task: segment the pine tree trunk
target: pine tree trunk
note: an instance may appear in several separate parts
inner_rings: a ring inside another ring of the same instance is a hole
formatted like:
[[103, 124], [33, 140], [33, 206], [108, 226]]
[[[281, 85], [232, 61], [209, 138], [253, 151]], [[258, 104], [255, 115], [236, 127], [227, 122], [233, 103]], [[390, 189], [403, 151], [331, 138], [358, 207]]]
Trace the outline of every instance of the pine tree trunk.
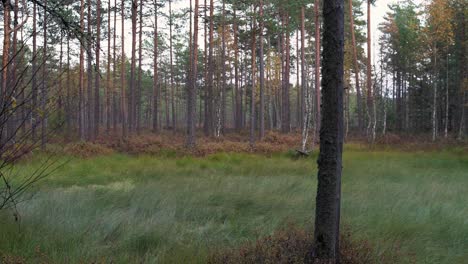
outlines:
[[283, 68], [282, 93], [282, 106], [281, 111], [282, 115], [281, 120], [281, 129], [282, 133], [290, 133], [290, 118], [289, 95], [289, 85], [290, 87], [289, 79], [290, 71], [289, 67], [290, 59], [290, 36], [288, 28], [289, 24], [289, 14], [284, 12], [283, 17], [283, 29], [282, 53]]
[[224, 136], [225, 133], [226, 125], [226, 117], [227, 113], [226, 108], [226, 102], [227, 98], [226, 91], [226, 19], [225, 4], [225, 0], [222, 0], [222, 37], [221, 35], [222, 41], [222, 49], [221, 60], [222, 66], [221, 73], [222, 71], [221, 104], [221, 132]]
[[256, 31], [256, 26], [255, 15], [256, 17], [255, 6], [254, 8], [252, 26], [252, 40], [251, 44], [252, 60], [251, 64], [252, 66], [252, 79], [251, 98], [250, 129], [250, 138], [249, 142], [251, 147], [253, 148], [255, 144], [255, 136], [256, 116], [255, 109], [256, 101], [255, 97], [256, 81]]
[[93, 88], [92, 81], [93, 77], [92, 60], [93, 62], [92, 53], [92, 27], [91, 23], [92, 19], [91, 4], [91, 0], [88, 0], [87, 5], [88, 5], [87, 14], [87, 49], [86, 47], [87, 55], [87, 91], [86, 89], [87, 97], [86, 107], [85, 105], [87, 115], [86, 118], [86, 134], [87, 132], [86, 139], [89, 140], [94, 140], [94, 120], [93, 109], [94, 103]]
[[[79, 136], [81, 141], [84, 141], [86, 137], [85, 122], [85, 114], [84, 81], [84, 48], [82, 43], [80, 46], [80, 56], [79, 60], [80, 62], [79, 85]], [[80, 13], [80, 32], [83, 37], [84, 34], [84, 7], [85, 5], [84, 0], [81, 0]]]
[[356, 109], [358, 116], [358, 131], [362, 131], [363, 118], [362, 113], [362, 99], [360, 85], [359, 75], [360, 71], [359, 66], [357, 55], [356, 39], [355, 34], [354, 18], [353, 13], [353, 0], [348, 0], [350, 13], [350, 29], [352, 41], [353, 55], [353, 59], [355, 75], [356, 95], [357, 99], [356, 104], [357, 109]]
[[321, 56], [320, 50], [321, 46], [320, 25], [320, 11], [319, 13], [320, 0], [315, 0], [314, 6], [315, 18], [315, 97], [316, 95], [315, 101], [316, 105], [315, 114], [316, 125], [315, 126], [315, 133], [316, 135], [320, 134], [321, 124], [321, 101], [320, 78]]
[[259, 126], [260, 131], [259, 140], [262, 141], [265, 136], [265, 113], [264, 115], [265, 109], [265, 82], [264, 49], [264, 36], [263, 38], [264, 30], [264, 19], [263, 0], [260, 0], [260, 29], [259, 42], [260, 46], [259, 50], [260, 76], [260, 103], [259, 114], [260, 128]]
[[48, 98], [47, 97], [48, 89], [46, 80], [47, 78], [47, 39], [48, 41], [47, 28], [48, 24], [47, 17], [47, 0], [44, 1], [43, 32], [44, 32], [43, 39], [43, 62], [42, 69], [41, 102], [41, 109], [42, 113], [41, 122], [41, 150], [45, 150], [46, 146], [47, 136], [47, 125], [48, 119], [47, 102]]
[[174, 76], [173, 55], [173, 34], [172, 30], [173, 26], [172, 7], [172, 0], [169, 0], [169, 28], [170, 28], [169, 32], [170, 54], [170, 85], [171, 101], [172, 123], [172, 128], [175, 132], [176, 128], [176, 123], [175, 102], [175, 95]]
[[66, 128], [65, 135], [65, 140], [68, 141], [70, 140], [72, 121], [72, 116], [70, 100], [71, 100], [71, 96], [70, 92], [71, 86], [71, 78], [70, 49], [70, 34], [68, 34], [67, 37], [67, 74], [66, 89], [66, 93], [65, 114], [65, 124]]
[[108, 24], [107, 31], [108, 29], [107, 35], [108, 39], [107, 62], [107, 75], [105, 96], [106, 96], [105, 106], [106, 126], [106, 133], [109, 134], [111, 127], [111, 92], [112, 88], [111, 75], [111, 62], [112, 58], [111, 53], [111, 38], [112, 40], [111, 33], [111, 0], [108, 0]]
[[112, 103], [113, 107], [112, 116], [113, 116], [112, 125], [114, 133], [116, 133], [118, 128], [117, 129], [118, 124], [119, 114], [120, 113], [118, 103], [119, 102], [117, 86], [117, 58], [116, 49], [117, 51], [116, 42], [117, 19], [117, 4], [118, 6], [117, 0], [115, 0], [114, 3], [113, 27], [113, 67], [112, 88], [113, 88], [112, 93]]
[[129, 92], [128, 105], [128, 124], [130, 133], [134, 132], [135, 128], [135, 94], [136, 86], [135, 88], [136, 80], [136, 36], [137, 20], [137, 16], [138, 0], [132, 0], [131, 13], [132, 35], [131, 57], [130, 80]]
[[198, 26], [199, 4], [199, 0], [195, 0], [194, 25], [193, 36], [192, 41], [193, 39], [191, 55], [193, 62], [190, 64], [192, 65], [191, 74], [192, 74], [188, 96], [187, 119], [188, 132], [187, 141], [187, 148], [194, 148], [196, 144], [195, 134], [196, 130], [196, 95], [197, 85], [196, 85], [198, 58]]
[[236, 2], [233, 7], [233, 18], [234, 22], [233, 26], [234, 34], [234, 45], [235, 53], [234, 55], [235, 83], [235, 128], [236, 132], [240, 132], [242, 125], [242, 116], [241, 97], [241, 93], [239, 83], [239, 51], [238, 36], [239, 32], [237, 18], [237, 13], [236, 11], [237, 7]]
[[97, 5], [96, 7], [97, 11], [96, 18], [97, 21], [96, 26], [97, 30], [96, 31], [96, 48], [95, 52], [96, 56], [95, 74], [94, 107], [94, 131], [93, 140], [99, 135], [100, 117], [100, 78], [100, 53], [101, 45], [100, 47], [101, 27], [101, 0], [97, 0]]
[[125, 89], [126, 83], [126, 76], [125, 65], [126, 61], [125, 54], [125, 33], [124, 35], [125, 29], [125, 0], [122, 0], [121, 5], [121, 28], [123, 33], [121, 37], [122, 38], [121, 45], [121, 57], [122, 55], [121, 62], [121, 111], [122, 133], [122, 138], [125, 140], [128, 134], [128, 126], [127, 122], [128, 118], [126, 106], [126, 93]]
[[136, 126], [137, 134], [141, 134], [141, 108], [142, 78], [142, 67], [143, 45], [143, 4], [143, 0], [140, 0], [139, 19], [139, 50], [138, 61], [139, 59], [138, 66], [138, 75], [136, 97], [135, 104], [136, 102]]
[[11, 68], [10, 61], [11, 55], [10, 57], [11, 38], [10, 40], [11, 28], [11, 5], [9, 1], [2, 1], [3, 3], [4, 18], [3, 23], [4, 28], [3, 33], [4, 33], [3, 42], [2, 69], [2, 80], [1, 97], [0, 102], [2, 107], [2, 111], [6, 111], [0, 115], [0, 124], [2, 125], [2, 129], [0, 131], [0, 151], [4, 152], [5, 145], [8, 143], [8, 129], [4, 129], [4, 125], [8, 125], [10, 117], [8, 113], [10, 112], [9, 105], [11, 104], [6, 100], [8, 100], [10, 91], [9, 75], [9, 71]]
[[375, 117], [374, 116], [374, 103], [372, 87], [372, 68], [371, 61], [372, 57], [371, 42], [371, 0], [367, 0], [367, 60], [366, 64], [367, 72], [366, 76], [367, 80], [366, 84], [367, 88], [367, 97], [368, 119], [368, 125], [367, 134], [369, 142], [372, 144], [374, 143], [374, 137], [372, 131], [373, 126]]
[[38, 91], [37, 84], [37, 55], [37, 5], [34, 1], [33, 12], [33, 23], [32, 36], [33, 40], [32, 55], [32, 83], [31, 90], [32, 96], [31, 117], [32, 122], [31, 127], [32, 141], [35, 142], [37, 138], [36, 125], [38, 116], [37, 115], [37, 95]]
[[344, 91], [343, 87], [344, 63], [344, 0], [328, 0], [323, 2], [324, 29], [323, 34], [324, 41], [323, 50], [322, 82], [323, 88], [323, 106], [320, 139], [320, 152], [318, 162], [319, 170], [316, 203], [315, 229], [314, 240], [313, 261], [321, 261], [318, 263], [339, 263], [339, 242], [341, 183], [343, 139], [344, 126], [343, 103]]
[[153, 130], [154, 132], [158, 132], [159, 128], [158, 116], [159, 98], [160, 94], [158, 90], [158, 84], [159, 80], [158, 71], [158, 4], [156, 0], [154, 2], [155, 15], [154, 13], [154, 17], [155, 22], [154, 33], [154, 40], [153, 38], [154, 46], [154, 55], [153, 68], [154, 72], [153, 87]]

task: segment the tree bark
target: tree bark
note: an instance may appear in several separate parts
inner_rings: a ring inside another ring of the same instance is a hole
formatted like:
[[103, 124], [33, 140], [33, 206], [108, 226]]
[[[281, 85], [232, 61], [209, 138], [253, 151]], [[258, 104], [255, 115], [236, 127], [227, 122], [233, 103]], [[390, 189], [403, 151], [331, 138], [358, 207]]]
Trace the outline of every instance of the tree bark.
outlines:
[[125, 62], [126, 64], [125, 53], [125, 0], [122, 0], [121, 5], [121, 24], [122, 34], [121, 39], [122, 37], [121, 46], [122, 57], [121, 60], [121, 109], [122, 135], [122, 139], [126, 139], [126, 138], [128, 134], [128, 130], [127, 119], [128, 119], [126, 105], [126, 93], [125, 91], [126, 81]]
[[37, 5], [34, 1], [33, 10], [33, 29], [32, 36], [33, 40], [32, 55], [32, 93], [31, 120], [32, 118], [31, 129], [32, 139], [34, 143], [37, 138], [36, 126], [37, 120], [37, 95], [38, 91], [37, 84], [37, 76], [36, 78], [37, 70]]
[[[79, 136], [81, 141], [84, 141], [86, 137], [85, 124], [85, 113], [84, 82], [84, 43], [80, 43], [80, 55], [79, 62], [80, 60], [79, 85]], [[83, 37], [84, 34], [84, 0], [81, 0], [80, 13], [80, 32]]]
[[321, 101], [320, 80], [320, 75], [321, 59], [320, 50], [321, 46], [320, 25], [320, 14], [319, 10], [320, 0], [315, 0], [314, 6], [315, 18], [315, 83], [316, 109], [315, 116], [316, 120], [315, 133], [319, 134], [321, 127]]
[[111, 62], [112, 58], [111, 53], [111, 38], [112, 40], [111, 33], [111, 0], [108, 0], [108, 25], [107, 29], [108, 29], [107, 35], [108, 39], [107, 64], [107, 75], [105, 96], [106, 96], [105, 102], [106, 124], [106, 133], [109, 134], [111, 127], [111, 91], [112, 89], [111, 84], [112, 86], [111, 77]]
[[191, 72], [192, 75], [191, 80], [191, 85], [188, 92], [187, 122], [188, 129], [187, 144], [187, 148], [194, 148], [196, 145], [195, 133], [196, 125], [196, 93], [197, 87], [196, 82], [198, 59], [198, 26], [199, 4], [199, 0], [195, 0], [194, 24], [193, 37], [192, 52], [191, 52], [193, 60]]
[[143, 45], [143, 5], [144, 1], [140, 0], [139, 13], [139, 46], [138, 65], [138, 74], [137, 87], [135, 105], [136, 103], [136, 111], [135, 115], [136, 123], [136, 129], [138, 136], [141, 132], [141, 108], [142, 78], [142, 67]]
[[265, 118], [264, 114], [265, 108], [265, 83], [264, 50], [264, 36], [263, 38], [264, 30], [264, 15], [263, 0], [260, 0], [260, 20], [259, 43], [260, 47], [259, 50], [260, 84], [260, 101], [259, 114], [260, 128], [259, 126], [260, 131], [259, 140], [262, 141], [265, 136]]
[[221, 35], [222, 41], [222, 49], [221, 60], [222, 66], [221, 71], [222, 71], [221, 104], [221, 134], [225, 135], [226, 119], [226, 101], [227, 97], [226, 92], [226, 27], [226, 17], [225, 4], [225, 0], [222, 0], [222, 37]]
[[372, 129], [374, 125], [374, 104], [372, 84], [372, 69], [371, 60], [372, 56], [371, 41], [371, 0], [367, 0], [367, 60], [366, 64], [367, 72], [366, 76], [367, 84], [366, 82], [367, 90], [367, 95], [368, 121], [368, 125], [367, 134], [369, 142], [372, 144], [374, 143], [374, 138], [373, 134]]
[[42, 74], [41, 97], [41, 109], [42, 113], [41, 120], [41, 150], [45, 150], [46, 146], [47, 136], [48, 115], [47, 108], [47, 103], [48, 97], [47, 99], [48, 89], [46, 80], [47, 78], [47, 43], [48, 39], [47, 30], [47, 0], [44, 1], [43, 33], [44, 31], [43, 40], [43, 57]]
[[355, 30], [353, 12], [353, 0], [348, 0], [350, 13], [350, 29], [352, 41], [353, 55], [353, 59], [355, 75], [356, 94], [357, 98], [357, 103], [358, 127], [358, 131], [362, 131], [363, 118], [362, 115], [362, 101], [360, 85], [359, 73], [360, 73], [358, 61], [357, 56], [357, 50], [356, 43]]
[[91, 21], [92, 17], [91, 0], [88, 0], [87, 5], [88, 3], [87, 14], [87, 49], [86, 47], [87, 55], [87, 91], [86, 89], [87, 96], [86, 109], [87, 113], [86, 120], [86, 131], [87, 135], [86, 136], [87, 140], [94, 140], [94, 116], [93, 111], [94, 101], [92, 81], [93, 77], [92, 60], [93, 60], [92, 55], [92, 25]]
[[236, 1], [233, 6], [233, 18], [234, 22], [233, 26], [234, 34], [234, 56], [235, 82], [235, 128], [236, 132], [240, 132], [242, 125], [242, 116], [241, 97], [241, 93], [239, 83], [239, 51], [238, 36], [239, 32], [237, 18], [237, 0]]
[[169, 32], [170, 54], [170, 85], [171, 101], [172, 123], [172, 128], [175, 132], [176, 128], [176, 123], [175, 102], [175, 97], [174, 76], [173, 55], [173, 34], [172, 30], [173, 26], [172, 7], [172, 0], [169, 0], [169, 28], [170, 28]]
[[313, 260], [322, 263], [339, 263], [339, 237], [340, 215], [341, 184], [343, 138], [344, 124], [343, 105], [344, 43], [344, 0], [328, 0], [323, 2], [323, 15], [324, 21], [323, 42], [322, 92], [323, 90], [322, 121], [320, 136], [320, 152], [318, 162], [318, 182], [316, 204], [315, 228], [314, 241]]
[[252, 26], [252, 40], [251, 44], [252, 60], [251, 64], [252, 70], [252, 79], [251, 98], [250, 129], [250, 138], [249, 142], [251, 147], [253, 148], [255, 144], [255, 131], [256, 121], [255, 114], [256, 116], [255, 109], [256, 101], [255, 97], [256, 81], [256, 32], [255, 34], [256, 26], [255, 16], [256, 16], [255, 10], [256, 8], [254, 7]]
[[94, 136], [93, 134], [94, 139], [99, 135], [100, 117], [100, 78], [100, 53], [101, 45], [100, 47], [101, 29], [101, 0], [97, 0], [97, 4], [96, 9], [97, 9], [96, 18], [96, 47], [95, 52], [96, 56], [95, 75], [95, 88], [94, 93], [95, 91], [94, 100]]
[[154, 16], [155, 21], [154, 34], [154, 40], [153, 38], [154, 45], [154, 49], [153, 53], [154, 53], [153, 69], [154, 73], [153, 88], [153, 130], [154, 132], [158, 132], [159, 128], [158, 119], [159, 97], [160, 95], [158, 89], [159, 76], [157, 75], [159, 74], [158, 69], [158, 37], [158, 4], [156, 0], [154, 2], [154, 7], [155, 11]]

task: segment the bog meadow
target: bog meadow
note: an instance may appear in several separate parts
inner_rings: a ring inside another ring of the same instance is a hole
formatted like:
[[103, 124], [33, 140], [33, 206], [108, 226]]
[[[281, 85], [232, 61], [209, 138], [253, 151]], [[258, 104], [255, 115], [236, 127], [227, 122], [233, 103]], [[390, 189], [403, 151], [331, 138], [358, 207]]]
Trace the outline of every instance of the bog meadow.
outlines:
[[1, 5], [0, 132], [0, 263], [97, 263], [322, 264], [410, 263], [461, 264], [468, 260], [468, 92], [466, 24], [467, 2], [460, 0], [161, 0], [3, 0]]

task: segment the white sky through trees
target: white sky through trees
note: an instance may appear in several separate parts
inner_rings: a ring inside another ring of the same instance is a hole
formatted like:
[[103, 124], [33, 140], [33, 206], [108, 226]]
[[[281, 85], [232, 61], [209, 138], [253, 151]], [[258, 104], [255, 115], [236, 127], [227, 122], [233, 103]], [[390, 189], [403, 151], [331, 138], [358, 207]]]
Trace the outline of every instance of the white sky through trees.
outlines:
[[[380, 23], [384, 22], [384, 16], [389, 10], [388, 5], [400, 2], [399, 0], [377, 0], [372, 7], [372, 23], [373, 57], [373, 63], [378, 63], [378, 41], [380, 34], [378, 28]], [[131, 53], [131, 21], [130, 17], [131, 13], [130, 7], [127, 3], [125, 30], [125, 42], [126, 57], [130, 59]], [[102, 63], [104, 63], [107, 57], [107, 12], [102, 13], [104, 22], [102, 24], [103, 30], [101, 30], [101, 45]], [[151, 11], [144, 19], [145, 23], [144, 28], [146, 35], [143, 40], [152, 43], [152, 36], [154, 21], [154, 17]], [[159, 15], [158, 23], [160, 34], [163, 34], [168, 44], [169, 30], [168, 19], [163, 15]], [[190, 24], [187, 15], [187, 21], [179, 20], [175, 22], [181, 27], [181, 32], [177, 33], [174, 29], [174, 37], [181, 35], [188, 39], [188, 33]], [[189, 0], [174, 0], [172, 5], [174, 14], [180, 13], [181, 9], [188, 9], [190, 5]], [[116, 42], [117, 46], [117, 54], [120, 55], [121, 29], [121, 22], [120, 11], [117, 14], [117, 38]], [[152, 51], [146, 51], [149, 53], [144, 56], [143, 64], [145, 69], [152, 70]], [[71, 61], [77, 63], [77, 59], [79, 49], [75, 46], [72, 50], [73, 57]], [[38, 46], [42, 46], [42, 31], [39, 25], [37, 40]], [[199, 38], [203, 40], [204, 36], [204, 32], [202, 24], [204, 20], [200, 20]], [[167, 2], [164, 7], [160, 9], [160, 13], [165, 14], [167, 17], [169, 13], [168, 3]], [[367, 10], [365, 1], [362, 6], [363, 16], [361, 19], [366, 20]], [[107, 9], [108, 0], [101, 0], [102, 8]], [[146, 11], [153, 8], [151, 1], [144, 6]], [[32, 27], [32, 19], [29, 19], [27, 26], [29, 31]], [[215, 0], [215, 6], [221, 7], [221, 0]], [[414, 4], [422, 4], [424, 0], [414, 0]], [[199, 48], [203, 48], [204, 41], [199, 41]], [[168, 50], [160, 55], [168, 57]], [[32, 38], [29, 37], [28, 45], [32, 45]], [[113, 12], [111, 18], [111, 25], [113, 28]], [[1, 34], [0, 41], [3, 42], [3, 34]], [[58, 44], [55, 48], [58, 53], [59, 50]], [[199, 0], [201, 5], [204, 3], [204, 0]], [[291, 80], [295, 80], [295, 76], [291, 76]], [[3, 19], [0, 24], [3, 29]], [[115, 0], [111, 0], [112, 7]], [[42, 14], [40, 7], [38, 11]], [[118, 0], [118, 5], [122, 2]], [[291, 38], [293, 43], [295, 38]], [[290, 45], [294, 49], [295, 45]], [[28, 37], [25, 33], [25, 38]], [[201, 15], [204, 15], [202, 11]]]

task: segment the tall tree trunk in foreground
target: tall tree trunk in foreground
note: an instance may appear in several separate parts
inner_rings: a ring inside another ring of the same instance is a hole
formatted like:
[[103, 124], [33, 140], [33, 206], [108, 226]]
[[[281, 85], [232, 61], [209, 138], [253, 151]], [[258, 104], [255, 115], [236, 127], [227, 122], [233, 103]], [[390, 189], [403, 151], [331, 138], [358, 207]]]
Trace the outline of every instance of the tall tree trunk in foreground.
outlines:
[[344, 125], [343, 105], [344, 43], [344, 0], [328, 0], [323, 2], [323, 15], [324, 19], [323, 44], [322, 88], [323, 95], [322, 116], [322, 124], [320, 134], [320, 152], [318, 160], [318, 181], [316, 203], [315, 230], [314, 239], [313, 260], [322, 263], [339, 263], [339, 237], [340, 215], [341, 185], [343, 139]]
[[199, 0], [195, 0], [194, 24], [193, 37], [192, 50], [191, 55], [193, 62], [191, 63], [192, 67], [191, 71], [190, 71], [192, 75], [189, 89], [188, 94], [187, 121], [188, 128], [187, 143], [187, 147], [194, 148], [196, 144], [195, 138], [196, 120], [196, 92], [197, 88], [196, 81], [197, 72], [198, 56], [198, 26], [199, 4]]
[[354, 24], [353, 9], [353, 3], [352, 5], [353, 0], [348, 0], [350, 13], [350, 29], [352, 40], [353, 55], [353, 59], [355, 75], [355, 82], [356, 88], [357, 104], [358, 124], [358, 128], [361, 133], [362, 129], [363, 119], [362, 114], [362, 101], [360, 85], [359, 72], [360, 72], [359, 67], [357, 56], [357, 52], [356, 41]]

